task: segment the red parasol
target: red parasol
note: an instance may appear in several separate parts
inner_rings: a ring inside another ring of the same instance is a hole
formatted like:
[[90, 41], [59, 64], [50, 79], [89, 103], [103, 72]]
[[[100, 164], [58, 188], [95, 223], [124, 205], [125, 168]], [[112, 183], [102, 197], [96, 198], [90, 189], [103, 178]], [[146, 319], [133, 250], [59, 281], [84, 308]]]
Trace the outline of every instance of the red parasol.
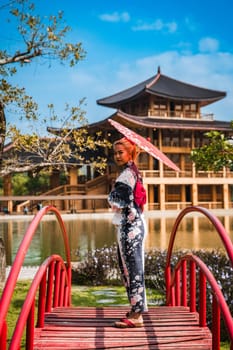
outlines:
[[163, 153], [149, 141], [143, 137], [131, 130], [117, 122], [111, 119], [107, 119], [113, 127], [114, 127], [128, 139], [134, 143], [140, 148], [142, 149], [152, 156], [160, 161], [161, 161], [169, 167], [178, 172], [181, 170]]

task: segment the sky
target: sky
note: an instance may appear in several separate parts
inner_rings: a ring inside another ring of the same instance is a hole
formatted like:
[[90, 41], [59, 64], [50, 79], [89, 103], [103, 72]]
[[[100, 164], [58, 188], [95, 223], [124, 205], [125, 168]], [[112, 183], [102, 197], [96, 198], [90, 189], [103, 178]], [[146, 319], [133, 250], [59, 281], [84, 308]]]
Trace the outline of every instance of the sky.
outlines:
[[[224, 91], [228, 94], [223, 100], [214, 103], [202, 109], [202, 113], [214, 113], [214, 119], [228, 121], [233, 120], [233, 41], [232, 0], [223, 0], [217, 5], [216, 1], [204, 0], [189, 1], [185, 0], [157, 1], [153, 0], [105, 1], [53, 0], [55, 1], [38, 0], [34, 1], [38, 13], [42, 16], [55, 14], [60, 10], [64, 11], [65, 22], [73, 29], [69, 35], [69, 40], [75, 42], [81, 42], [87, 56], [74, 67], [63, 66], [55, 62], [51, 62], [51, 67], [38, 59], [34, 60], [14, 76], [13, 82], [26, 88], [27, 93], [31, 95], [39, 103], [41, 118], [48, 115], [47, 105], [53, 103], [57, 112], [60, 116], [65, 116], [64, 108], [66, 103], [77, 105], [79, 100], [85, 98], [85, 108], [87, 118], [90, 123], [99, 121], [112, 115], [116, 110], [97, 105], [97, 100], [111, 95], [128, 88], [155, 75], [159, 65], [162, 74], [181, 81], [210, 89]], [[5, 5], [10, 0], [0, 0], [0, 16], [2, 29], [0, 35], [0, 48], [12, 52], [21, 45], [15, 29], [7, 30]], [[20, 128], [25, 127], [16, 115], [5, 115], [13, 123], [17, 123]]]

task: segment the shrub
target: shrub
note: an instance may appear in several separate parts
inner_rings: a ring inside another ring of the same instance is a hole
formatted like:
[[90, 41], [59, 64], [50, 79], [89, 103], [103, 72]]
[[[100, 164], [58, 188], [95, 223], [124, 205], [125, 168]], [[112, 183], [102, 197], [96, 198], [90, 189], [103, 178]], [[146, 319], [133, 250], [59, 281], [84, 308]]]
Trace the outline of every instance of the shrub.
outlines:
[[[73, 278], [73, 283], [89, 285], [106, 285], [121, 284], [120, 272], [118, 268], [117, 253], [117, 246], [115, 243], [113, 246], [89, 251], [83, 258], [80, 251], [76, 252], [79, 262], [73, 266], [72, 276]], [[221, 288], [227, 302], [231, 310], [233, 310], [233, 286], [232, 282], [233, 278], [233, 270], [226, 255], [217, 250], [208, 251], [204, 250], [200, 250], [198, 251], [192, 251], [192, 253], [200, 257], [200, 259], [204, 261], [215, 277]], [[164, 276], [167, 250], [162, 251], [157, 249], [156, 249], [145, 252], [145, 277], [147, 286], [152, 287], [165, 294], [165, 280]], [[183, 250], [174, 253], [172, 257], [172, 266], [174, 266], [180, 257], [184, 255], [187, 252]]]

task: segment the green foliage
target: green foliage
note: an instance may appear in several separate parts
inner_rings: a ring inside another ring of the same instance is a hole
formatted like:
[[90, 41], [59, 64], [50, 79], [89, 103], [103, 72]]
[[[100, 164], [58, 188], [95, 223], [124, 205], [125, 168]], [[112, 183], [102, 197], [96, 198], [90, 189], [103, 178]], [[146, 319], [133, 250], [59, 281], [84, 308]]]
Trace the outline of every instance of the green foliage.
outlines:
[[18, 175], [14, 175], [12, 179], [13, 193], [15, 195], [24, 195], [28, 194], [27, 190], [28, 180], [27, 176], [24, 174], [16, 174]]
[[77, 268], [73, 268], [72, 274], [73, 282], [79, 284], [98, 286], [99, 285], [121, 285], [119, 270], [118, 269], [118, 263], [116, 258], [117, 254], [117, 246], [113, 245], [112, 247], [106, 247], [87, 252], [87, 254], [83, 257], [80, 250], [76, 251], [80, 261], [77, 266]]
[[[100, 148], [109, 147], [109, 143], [99, 134], [89, 135], [87, 131], [87, 121], [82, 107], [84, 99], [79, 102], [78, 106], [70, 106], [66, 103], [64, 115], [58, 117], [52, 104], [48, 105], [48, 118], [41, 118], [38, 105], [23, 87], [11, 85], [10, 77], [17, 74], [18, 69], [33, 62], [35, 58], [40, 58], [41, 62], [47, 61], [49, 67], [53, 61], [63, 63], [68, 63], [71, 68], [84, 58], [86, 54], [80, 42], [72, 43], [66, 39], [71, 29], [64, 21], [62, 11], [55, 15], [49, 15], [45, 13], [41, 16], [37, 15], [35, 3], [25, 0], [15, 0], [2, 7], [1, 11], [9, 10], [5, 17], [10, 32], [14, 31], [15, 35], [18, 34], [17, 48], [15, 48], [15, 52], [5, 49], [0, 50], [0, 92], [1, 96], [0, 115], [0, 134], [2, 141], [0, 151], [0, 160], [3, 158], [0, 169], [0, 175], [4, 176], [12, 173], [32, 171], [35, 175], [43, 169], [57, 169], [67, 172], [67, 166], [85, 163], [86, 160], [94, 166], [96, 170], [103, 173], [106, 166], [106, 158], [100, 155]], [[22, 134], [16, 126], [6, 122], [6, 117], [8, 110], [31, 123], [28, 134]], [[64, 130], [60, 135], [55, 132], [55, 136], [45, 137], [48, 133], [47, 127], [55, 122]], [[2, 157], [5, 138], [11, 141], [13, 146], [5, 158]], [[91, 156], [85, 157], [88, 152]], [[34, 127], [38, 125], [39, 130]]]
[[233, 143], [228, 139], [221, 133], [217, 131], [211, 131], [205, 134], [209, 139], [209, 143], [197, 149], [194, 149], [191, 153], [191, 158], [194, 162], [197, 170], [212, 171], [218, 172], [224, 168], [222, 167], [226, 167], [233, 171]]
[[40, 194], [42, 192], [49, 190], [49, 175], [48, 173], [44, 173], [42, 172], [39, 176], [33, 177], [31, 177], [24, 173], [18, 174], [14, 174], [12, 178], [12, 183], [13, 195], [19, 196], [31, 194], [32, 195]]
[[[73, 268], [73, 282], [78, 284], [91, 285], [96, 286], [94, 285], [120, 284], [121, 282], [120, 273], [118, 268], [117, 255], [117, 244], [112, 245], [114, 246], [88, 251], [84, 257], [79, 250], [76, 252], [79, 261], [76, 267]], [[231, 305], [231, 297], [233, 294], [233, 286], [231, 282], [233, 277], [233, 271], [226, 256], [222, 252], [215, 250], [212, 251], [200, 250], [198, 251], [192, 251], [192, 253], [200, 257], [207, 265], [210, 268], [216, 279], [220, 284], [226, 299]], [[154, 288], [163, 294], [165, 294], [165, 282], [164, 278], [167, 250], [162, 251], [158, 249], [155, 249], [145, 252], [145, 276], [147, 286]], [[172, 265], [174, 266], [178, 259], [187, 252], [182, 250], [181, 251], [175, 252], [172, 257]]]

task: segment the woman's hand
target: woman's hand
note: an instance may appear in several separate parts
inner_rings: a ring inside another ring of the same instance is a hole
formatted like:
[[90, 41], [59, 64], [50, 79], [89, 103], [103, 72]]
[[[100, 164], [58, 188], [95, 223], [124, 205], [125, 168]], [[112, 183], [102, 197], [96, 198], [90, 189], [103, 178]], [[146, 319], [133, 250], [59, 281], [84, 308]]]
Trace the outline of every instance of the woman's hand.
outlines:
[[111, 209], [115, 212], [121, 212], [121, 208], [119, 208], [119, 207], [115, 205], [111, 205]]

